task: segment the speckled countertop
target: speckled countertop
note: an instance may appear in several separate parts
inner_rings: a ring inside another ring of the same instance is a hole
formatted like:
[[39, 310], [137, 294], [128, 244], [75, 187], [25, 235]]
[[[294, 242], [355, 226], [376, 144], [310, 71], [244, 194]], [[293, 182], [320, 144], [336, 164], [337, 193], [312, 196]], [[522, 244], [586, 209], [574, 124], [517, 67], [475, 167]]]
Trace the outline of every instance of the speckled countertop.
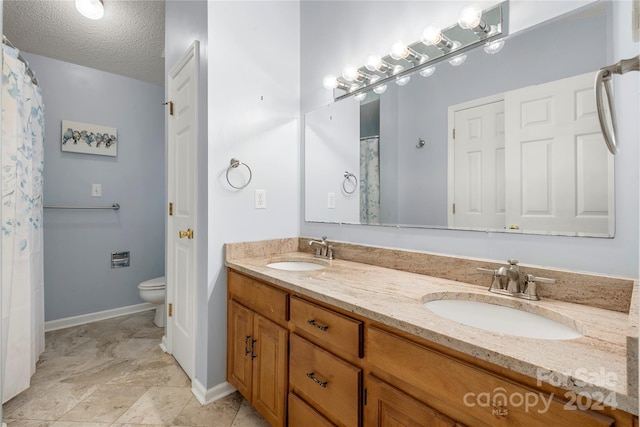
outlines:
[[[635, 327], [629, 319], [630, 314], [548, 299], [535, 302], [490, 293], [484, 288], [451, 280], [342, 260], [323, 261], [304, 252], [291, 252], [282, 254], [235, 259], [227, 256], [226, 263], [228, 267], [317, 300], [357, 314], [477, 358], [576, 393], [587, 393], [594, 399], [605, 397], [605, 403], [616, 404], [617, 408], [638, 415], [638, 397], [629, 392], [627, 366], [629, 354], [627, 347], [629, 331]], [[576, 339], [559, 341], [525, 338], [495, 333], [463, 325], [439, 316], [423, 306], [427, 300], [457, 298], [485, 301], [522, 309], [548, 317], [577, 329], [584, 336]], [[325, 264], [326, 268], [314, 271], [287, 271], [270, 268], [265, 264], [284, 260], [305, 260]]]

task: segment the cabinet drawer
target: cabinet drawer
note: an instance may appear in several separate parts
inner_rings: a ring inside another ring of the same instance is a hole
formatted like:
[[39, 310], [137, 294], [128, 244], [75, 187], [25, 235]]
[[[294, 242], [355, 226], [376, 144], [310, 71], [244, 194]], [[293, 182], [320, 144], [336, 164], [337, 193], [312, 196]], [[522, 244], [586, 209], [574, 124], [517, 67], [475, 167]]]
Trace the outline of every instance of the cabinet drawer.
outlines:
[[228, 291], [230, 299], [238, 301], [252, 310], [277, 323], [284, 324], [288, 319], [288, 293], [251, 279], [240, 274], [232, 270], [228, 270]]
[[296, 297], [291, 297], [290, 306], [290, 320], [295, 326], [296, 330], [302, 330], [314, 337], [313, 341], [322, 346], [329, 348], [334, 347], [342, 350], [355, 357], [362, 357], [362, 335], [363, 327], [362, 322], [356, 320]]
[[290, 367], [289, 374], [290, 388], [310, 403], [324, 415], [332, 421], [341, 426], [356, 427], [360, 425], [361, 379], [361, 369], [357, 368], [295, 334], [290, 334]]
[[299, 397], [293, 393], [289, 393], [289, 414], [288, 412], [289, 427], [335, 427], [335, 424], [332, 423], [324, 417], [317, 411], [305, 402]]
[[[568, 410], [564, 407], [566, 402], [548, 394], [523, 386], [484, 370], [465, 363], [377, 328], [368, 327], [365, 345], [368, 359], [373, 366], [425, 392], [424, 399], [442, 402], [446, 408], [438, 408], [449, 415], [462, 417], [461, 421], [474, 425], [481, 423], [490, 426], [511, 426], [515, 425], [538, 426], [610, 426], [614, 423], [613, 419], [593, 411]], [[469, 416], [478, 421], [467, 420]]]

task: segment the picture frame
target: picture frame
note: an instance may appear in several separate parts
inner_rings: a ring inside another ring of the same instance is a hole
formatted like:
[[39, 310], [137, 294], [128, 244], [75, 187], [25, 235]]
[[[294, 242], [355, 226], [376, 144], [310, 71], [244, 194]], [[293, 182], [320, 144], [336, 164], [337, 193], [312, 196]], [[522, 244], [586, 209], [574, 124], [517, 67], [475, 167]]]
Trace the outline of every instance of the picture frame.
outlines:
[[62, 120], [61, 131], [61, 150], [65, 152], [111, 156], [117, 156], [118, 141], [116, 128], [67, 120]]

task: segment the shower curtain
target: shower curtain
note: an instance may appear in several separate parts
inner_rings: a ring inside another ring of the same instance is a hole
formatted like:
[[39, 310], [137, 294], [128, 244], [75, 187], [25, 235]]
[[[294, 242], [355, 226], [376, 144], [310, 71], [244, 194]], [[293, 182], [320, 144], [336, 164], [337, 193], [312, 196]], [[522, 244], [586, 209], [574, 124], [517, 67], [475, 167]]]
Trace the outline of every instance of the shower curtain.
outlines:
[[30, 378], [35, 371], [35, 365], [44, 348], [44, 319], [42, 238], [43, 142], [44, 118], [41, 91], [25, 73], [25, 64], [18, 59], [18, 51], [3, 44], [2, 105], [1, 139], [2, 145], [2, 232], [1, 236], [2, 252], [2, 371], [3, 403], [29, 387]]
[[365, 224], [378, 224], [380, 212], [380, 185], [379, 152], [379, 137], [364, 138], [360, 142], [360, 223]]

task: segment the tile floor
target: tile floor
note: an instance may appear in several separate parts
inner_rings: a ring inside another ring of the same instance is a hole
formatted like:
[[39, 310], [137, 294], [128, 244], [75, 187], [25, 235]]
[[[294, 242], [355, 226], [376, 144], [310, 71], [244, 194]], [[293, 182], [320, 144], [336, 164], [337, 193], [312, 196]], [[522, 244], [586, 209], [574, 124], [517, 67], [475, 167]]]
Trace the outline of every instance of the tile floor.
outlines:
[[203, 407], [192, 394], [189, 379], [172, 357], [162, 352], [159, 346], [164, 330], [153, 325], [153, 312], [148, 311], [47, 333], [45, 339], [46, 348], [39, 361], [29, 389], [3, 405], [3, 418], [9, 427], [98, 427], [102, 426], [125, 427], [269, 427], [267, 423], [237, 392]]

